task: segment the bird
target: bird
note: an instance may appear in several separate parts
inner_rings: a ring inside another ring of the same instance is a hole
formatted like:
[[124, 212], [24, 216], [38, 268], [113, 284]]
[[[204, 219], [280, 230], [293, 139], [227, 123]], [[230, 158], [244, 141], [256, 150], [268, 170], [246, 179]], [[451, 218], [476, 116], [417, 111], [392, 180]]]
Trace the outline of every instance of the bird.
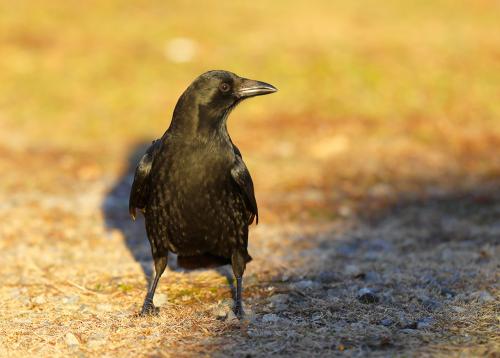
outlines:
[[242, 304], [243, 276], [246, 266], [252, 259], [248, 252], [248, 242], [249, 226], [254, 222], [258, 224], [258, 209], [252, 178], [240, 151], [232, 141], [227, 128], [227, 119], [232, 110], [245, 99], [277, 92], [277, 88], [265, 82], [247, 79], [225, 70], [212, 70], [198, 76], [181, 95], [174, 109], [170, 125], [161, 138], [154, 140], [140, 160], [136, 168], [129, 198], [129, 213], [135, 221], [137, 209], [144, 214], [147, 237], [150, 244], [155, 272], [140, 312], [141, 316], [157, 314], [158, 310], [153, 303], [154, 294], [161, 276], [167, 266], [169, 252], [177, 254], [179, 267], [196, 268], [212, 267], [230, 264], [236, 280], [234, 313], [240, 318], [245, 315]]

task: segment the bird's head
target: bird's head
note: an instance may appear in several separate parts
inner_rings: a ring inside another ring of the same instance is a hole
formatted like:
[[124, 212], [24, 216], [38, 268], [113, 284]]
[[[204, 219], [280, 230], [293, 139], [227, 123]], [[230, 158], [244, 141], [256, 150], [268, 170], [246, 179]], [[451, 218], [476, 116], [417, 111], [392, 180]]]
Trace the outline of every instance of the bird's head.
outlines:
[[172, 124], [176, 124], [179, 126], [193, 126], [201, 131], [209, 129], [216, 129], [225, 125], [225, 121], [228, 115], [235, 106], [243, 100], [252, 97], [273, 93], [277, 91], [275, 87], [267, 83], [240, 77], [233, 73], [227, 71], [217, 70], [207, 72], [197, 77], [181, 96], [176, 106], [173, 117]]

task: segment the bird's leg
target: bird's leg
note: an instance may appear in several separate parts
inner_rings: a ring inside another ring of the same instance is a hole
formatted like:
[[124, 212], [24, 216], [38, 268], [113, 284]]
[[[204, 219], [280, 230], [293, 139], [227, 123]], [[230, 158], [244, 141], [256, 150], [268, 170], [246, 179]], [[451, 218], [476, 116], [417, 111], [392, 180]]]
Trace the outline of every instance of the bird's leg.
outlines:
[[238, 318], [242, 318], [245, 314], [243, 309], [242, 302], [242, 292], [243, 288], [242, 279], [246, 264], [244, 257], [240, 252], [234, 252], [231, 259], [233, 272], [236, 278], [237, 283], [236, 288], [235, 306], [234, 311]]
[[143, 305], [142, 309], [140, 313], [141, 316], [149, 315], [158, 313], [158, 309], [154, 306], [153, 301], [154, 294], [158, 283], [160, 278], [164, 271], [167, 265], [167, 256], [163, 256], [154, 259], [155, 269], [155, 276], [153, 281], [148, 291], [145, 299]]
[[235, 313], [239, 318], [244, 317], [245, 313], [242, 306], [242, 292], [243, 286], [242, 281], [242, 277], [236, 277], [237, 284], [236, 289], [236, 298], [235, 309]]

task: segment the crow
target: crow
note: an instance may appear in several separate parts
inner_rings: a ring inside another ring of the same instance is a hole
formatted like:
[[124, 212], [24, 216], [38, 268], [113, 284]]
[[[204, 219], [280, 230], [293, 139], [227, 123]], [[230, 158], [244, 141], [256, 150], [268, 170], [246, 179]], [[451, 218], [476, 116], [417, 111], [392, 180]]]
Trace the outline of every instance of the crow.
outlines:
[[177, 253], [179, 266], [190, 268], [210, 267], [231, 264], [236, 280], [235, 314], [241, 318], [244, 314], [242, 303], [242, 279], [247, 263], [252, 259], [247, 250], [248, 242], [248, 228], [253, 222], [258, 223], [258, 209], [252, 179], [239, 150], [233, 143], [229, 135], [226, 124], [229, 113], [244, 99], [276, 92], [276, 88], [268, 83], [242, 78], [231, 72], [218, 70], [207, 72], [199, 76], [183, 93], [176, 104], [170, 125], [161, 138], [154, 141], [140, 160], [136, 169], [129, 199], [129, 212], [134, 220], [137, 208], [144, 213], [146, 230], [154, 261], [155, 275], [142, 306], [141, 315], [157, 313], [157, 309], [153, 304], [153, 297], [159, 280], [167, 265], [168, 252]]

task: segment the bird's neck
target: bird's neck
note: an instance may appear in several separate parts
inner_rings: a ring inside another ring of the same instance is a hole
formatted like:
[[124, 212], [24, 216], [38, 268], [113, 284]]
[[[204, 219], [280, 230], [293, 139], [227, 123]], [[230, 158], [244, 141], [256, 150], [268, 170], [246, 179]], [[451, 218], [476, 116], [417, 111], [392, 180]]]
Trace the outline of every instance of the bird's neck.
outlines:
[[171, 134], [179, 137], [186, 141], [191, 141], [195, 140], [209, 144], [212, 142], [220, 142], [220, 144], [232, 145], [227, 129], [226, 122], [232, 107], [223, 112], [215, 110], [207, 103], [200, 103], [197, 97], [191, 96], [185, 92], [179, 99], [174, 110], [173, 117], [167, 132]]

